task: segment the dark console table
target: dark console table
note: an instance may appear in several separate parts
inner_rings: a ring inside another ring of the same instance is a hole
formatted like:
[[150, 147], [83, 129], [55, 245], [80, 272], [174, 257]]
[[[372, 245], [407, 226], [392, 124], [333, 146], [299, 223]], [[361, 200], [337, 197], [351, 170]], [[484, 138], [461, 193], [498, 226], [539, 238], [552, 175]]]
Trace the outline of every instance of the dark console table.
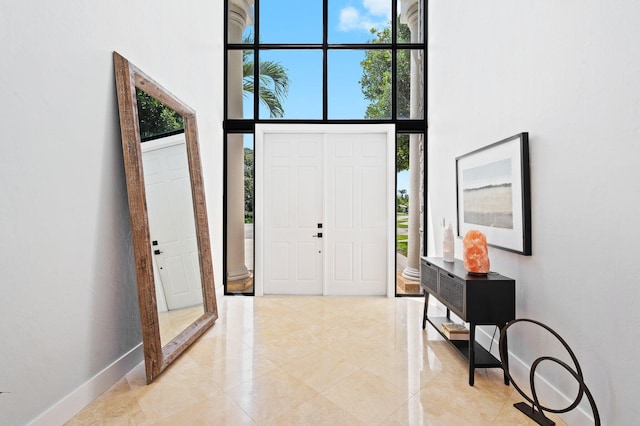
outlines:
[[[493, 272], [483, 276], [471, 275], [466, 272], [462, 261], [456, 259], [453, 263], [445, 262], [442, 258], [424, 257], [421, 260], [421, 287], [425, 293], [423, 320], [422, 329], [426, 327], [427, 321], [469, 361], [469, 385], [474, 385], [474, 368], [502, 368], [501, 363], [475, 340], [475, 330], [477, 325], [496, 325], [501, 331], [510, 320], [515, 320], [515, 280]], [[442, 323], [451, 321], [450, 312], [454, 313], [464, 321], [469, 323], [469, 340], [449, 340], [443, 332]], [[428, 317], [428, 303], [430, 294], [446, 306], [446, 317]], [[510, 384], [505, 371], [504, 380], [505, 384]], [[505, 335], [505, 349], [507, 344]]]

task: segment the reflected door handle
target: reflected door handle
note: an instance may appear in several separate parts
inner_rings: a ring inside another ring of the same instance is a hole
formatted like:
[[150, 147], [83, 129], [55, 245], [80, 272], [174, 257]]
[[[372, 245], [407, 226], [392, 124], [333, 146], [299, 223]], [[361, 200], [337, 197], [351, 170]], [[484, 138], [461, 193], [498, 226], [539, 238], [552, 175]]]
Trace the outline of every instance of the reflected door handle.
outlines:
[[160, 250], [156, 249], [155, 251], [154, 249], [154, 254], [157, 255], [161, 254], [163, 252]]
[[323, 234], [322, 233], [319, 233], [312, 235], [312, 237], [322, 238]]

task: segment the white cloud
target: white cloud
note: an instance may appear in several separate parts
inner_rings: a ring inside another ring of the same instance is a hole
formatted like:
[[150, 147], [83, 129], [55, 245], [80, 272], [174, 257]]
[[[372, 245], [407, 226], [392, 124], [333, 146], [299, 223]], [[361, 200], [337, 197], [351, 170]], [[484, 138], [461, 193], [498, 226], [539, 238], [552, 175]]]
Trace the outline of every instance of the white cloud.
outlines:
[[[340, 11], [339, 30], [346, 32], [356, 30], [363, 30], [368, 32], [372, 28], [378, 28], [384, 26], [385, 22], [383, 21], [374, 21], [371, 17], [372, 13], [367, 9], [369, 13], [364, 15], [357, 9], [351, 6], [347, 6]], [[381, 0], [365, 0], [365, 3], [369, 2], [372, 3], [381, 3]]]
[[357, 9], [349, 6], [344, 8], [340, 12], [340, 16], [339, 27], [341, 31], [349, 31], [353, 29], [358, 28], [358, 24], [360, 21], [360, 15]]
[[363, 5], [371, 15], [379, 16], [383, 16], [388, 19], [390, 17], [391, 7], [391, 3], [387, 0], [363, 0]]

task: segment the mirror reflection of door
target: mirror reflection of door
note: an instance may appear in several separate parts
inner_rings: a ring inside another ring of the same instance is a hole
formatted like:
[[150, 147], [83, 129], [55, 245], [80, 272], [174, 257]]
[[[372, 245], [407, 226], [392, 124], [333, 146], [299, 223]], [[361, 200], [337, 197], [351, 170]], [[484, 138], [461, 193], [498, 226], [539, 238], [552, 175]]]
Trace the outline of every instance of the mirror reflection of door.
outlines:
[[152, 248], [154, 276], [159, 317], [161, 340], [163, 346], [203, 313], [203, 298], [196, 231], [185, 136], [181, 117], [154, 99], [149, 97], [138, 91], [138, 104], [142, 143], [142, 153], [145, 188]]

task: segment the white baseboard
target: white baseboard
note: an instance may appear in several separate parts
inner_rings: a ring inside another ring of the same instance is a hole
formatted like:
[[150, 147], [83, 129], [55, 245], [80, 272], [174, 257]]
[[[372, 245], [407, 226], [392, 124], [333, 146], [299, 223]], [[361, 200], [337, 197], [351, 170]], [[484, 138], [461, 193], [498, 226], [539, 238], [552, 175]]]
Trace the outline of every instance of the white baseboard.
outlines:
[[[543, 377], [537, 374], [535, 380], [537, 393], [546, 397], [545, 402], [549, 407], [556, 408], [568, 407], [574, 400], [574, 398], [569, 398], [552, 385]], [[529, 390], [529, 380], [530, 366], [520, 359], [509, 352], [509, 373], [517, 382], [518, 386], [525, 391]], [[570, 425], [577, 424], [594, 424], [593, 414], [585, 412], [582, 406], [586, 399], [586, 394], [582, 400], [580, 406], [569, 412], [558, 415], [564, 422]], [[476, 341], [488, 349], [491, 345], [491, 352], [499, 361], [499, 331], [497, 332], [492, 345], [491, 342], [493, 331], [489, 333], [480, 328], [476, 328]], [[522, 401], [527, 401], [522, 397]]]
[[63, 398], [33, 420], [28, 425], [36, 426], [63, 425], [90, 403], [107, 390], [130, 371], [143, 360], [142, 342], [135, 347], [98, 373], [71, 393]]

